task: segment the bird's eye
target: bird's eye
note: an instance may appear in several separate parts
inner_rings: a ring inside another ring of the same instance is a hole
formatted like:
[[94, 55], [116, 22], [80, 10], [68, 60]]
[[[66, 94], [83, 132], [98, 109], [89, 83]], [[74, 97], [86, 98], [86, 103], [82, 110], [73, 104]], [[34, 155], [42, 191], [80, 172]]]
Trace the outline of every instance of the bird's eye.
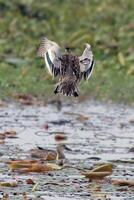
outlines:
[[84, 60], [79, 61], [82, 63], [83, 63], [86, 61]]

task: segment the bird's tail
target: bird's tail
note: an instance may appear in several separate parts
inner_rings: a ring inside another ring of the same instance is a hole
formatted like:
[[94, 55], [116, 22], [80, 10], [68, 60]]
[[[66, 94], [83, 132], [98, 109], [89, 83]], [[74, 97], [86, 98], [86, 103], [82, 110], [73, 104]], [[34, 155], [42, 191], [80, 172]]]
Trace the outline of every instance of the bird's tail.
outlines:
[[64, 95], [78, 97], [79, 95], [78, 89], [76, 81], [70, 81], [72, 80], [64, 81], [66, 80], [59, 82], [56, 86], [55, 90], [54, 91], [55, 94], [60, 93], [62, 93]]

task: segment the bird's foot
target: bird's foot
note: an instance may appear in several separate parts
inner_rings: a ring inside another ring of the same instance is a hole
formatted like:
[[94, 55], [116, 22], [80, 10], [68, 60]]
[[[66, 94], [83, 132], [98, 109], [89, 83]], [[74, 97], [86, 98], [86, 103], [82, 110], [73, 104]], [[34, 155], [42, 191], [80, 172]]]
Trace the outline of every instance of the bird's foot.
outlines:
[[58, 92], [58, 86], [56, 86], [56, 88], [54, 90], [54, 94], [57, 94]]
[[78, 97], [79, 95], [76, 91], [73, 93], [74, 97]]

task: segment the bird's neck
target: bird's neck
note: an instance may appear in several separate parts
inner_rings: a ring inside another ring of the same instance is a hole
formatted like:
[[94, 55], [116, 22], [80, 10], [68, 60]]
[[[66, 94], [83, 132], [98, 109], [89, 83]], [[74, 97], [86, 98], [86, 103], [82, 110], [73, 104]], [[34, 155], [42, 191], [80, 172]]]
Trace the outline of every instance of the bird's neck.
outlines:
[[62, 149], [57, 149], [57, 160], [60, 159], [64, 159], [65, 157], [64, 153]]

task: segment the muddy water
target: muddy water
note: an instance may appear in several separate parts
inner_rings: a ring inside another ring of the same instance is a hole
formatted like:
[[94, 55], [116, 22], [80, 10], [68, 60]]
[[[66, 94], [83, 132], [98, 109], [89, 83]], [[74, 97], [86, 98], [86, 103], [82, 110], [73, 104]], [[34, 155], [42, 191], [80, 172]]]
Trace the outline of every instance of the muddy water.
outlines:
[[[116, 179], [123, 179], [134, 180], [134, 152], [128, 152], [134, 145], [134, 108], [117, 105], [104, 104], [98, 102], [88, 101], [82, 103], [64, 104], [60, 112], [55, 105], [49, 104], [45, 106], [25, 106], [12, 104], [5, 107], [0, 107], [0, 132], [11, 130], [17, 131], [17, 138], [11, 139], [6, 139], [5, 144], [0, 144], [0, 181], [14, 179], [20, 182], [17, 188], [12, 188], [0, 187], [0, 192], [1, 198], [3, 192], [9, 194], [11, 200], [22, 199], [22, 193], [26, 192], [28, 196], [28, 199], [32, 199], [63, 200], [73, 199], [94, 200], [100, 199], [123, 200], [134, 200], [134, 188], [125, 186], [119, 187], [111, 184], [111, 180]], [[9, 158], [29, 158], [30, 154], [29, 150], [38, 146], [50, 149], [56, 149], [57, 142], [54, 139], [55, 134], [59, 132], [66, 135], [68, 139], [64, 142], [73, 150], [70, 152], [65, 152], [67, 160], [67, 164], [69, 167], [62, 170], [51, 172], [47, 174], [38, 174], [34, 173], [28, 174], [21, 174], [14, 172], [10, 172], [5, 163]], [[109, 162], [113, 163], [114, 167], [113, 174], [101, 181], [90, 181], [80, 176], [80, 170], [75, 169], [75, 167], [82, 169], [85, 168], [90, 169], [96, 164], [105, 163]], [[36, 190], [32, 192], [32, 186], [26, 184], [25, 179], [31, 178], [38, 184]], [[48, 129], [43, 128], [47, 122], [48, 126]], [[79, 116], [81, 113], [85, 118]]]

